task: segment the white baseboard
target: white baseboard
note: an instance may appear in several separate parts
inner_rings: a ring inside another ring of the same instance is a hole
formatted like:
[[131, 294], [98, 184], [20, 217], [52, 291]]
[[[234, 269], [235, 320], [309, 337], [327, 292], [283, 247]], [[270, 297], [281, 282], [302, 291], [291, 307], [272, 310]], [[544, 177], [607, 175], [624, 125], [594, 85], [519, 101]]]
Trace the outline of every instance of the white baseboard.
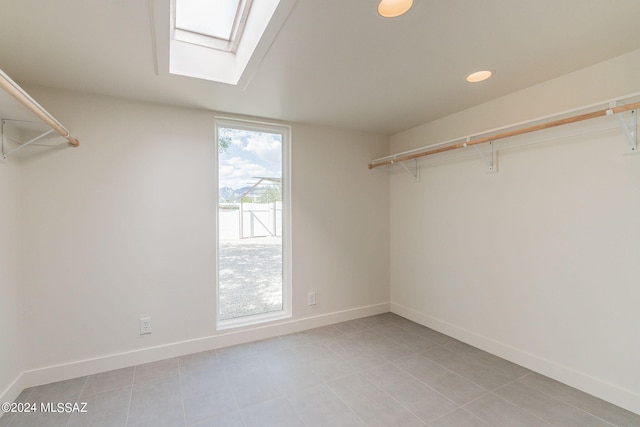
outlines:
[[632, 391], [607, 382], [572, 368], [522, 350], [459, 326], [442, 320], [399, 304], [391, 303], [391, 312], [447, 335], [541, 374], [631, 411], [640, 414], [640, 395]]
[[[23, 383], [23, 375], [21, 374], [16, 377], [16, 378], [0, 395], [0, 404], [6, 402], [13, 402], [19, 396], [22, 391], [26, 388]], [[5, 414], [0, 410], [0, 418]]]
[[278, 336], [364, 317], [389, 312], [390, 308], [390, 303], [383, 303], [299, 319], [288, 320], [266, 325], [261, 325], [237, 331], [224, 331], [216, 335], [137, 350], [76, 361], [70, 363], [48, 366], [23, 372], [16, 379], [3, 393], [0, 397], [0, 402], [12, 402], [26, 388], [132, 366], [203, 351], [225, 347]]

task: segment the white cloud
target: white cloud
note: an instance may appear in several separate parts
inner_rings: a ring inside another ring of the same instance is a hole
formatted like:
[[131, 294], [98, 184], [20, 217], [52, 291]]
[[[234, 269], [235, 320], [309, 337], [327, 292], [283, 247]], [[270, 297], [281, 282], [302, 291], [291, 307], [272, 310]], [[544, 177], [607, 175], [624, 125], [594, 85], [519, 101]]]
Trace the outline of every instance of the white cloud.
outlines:
[[281, 164], [281, 150], [282, 144], [280, 140], [280, 135], [264, 133], [251, 133], [247, 140], [247, 145], [242, 149], [245, 151], [254, 153], [261, 159], [276, 164]]
[[255, 181], [254, 177], [265, 176], [272, 176], [273, 174], [265, 167], [240, 157], [233, 157], [225, 160], [221, 160], [219, 167], [219, 187], [229, 187], [237, 189], [247, 185]]
[[282, 161], [281, 157], [282, 144], [280, 135], [266, 132], [258, 132], [235, 129], [228, 129], [223, 132], [230, 140], [230, 147], [219, 155], [219, 187], [230, 187], [236, 189], [243, 187], [255, 181], [254, 177], [281, 177], [281, 167]]

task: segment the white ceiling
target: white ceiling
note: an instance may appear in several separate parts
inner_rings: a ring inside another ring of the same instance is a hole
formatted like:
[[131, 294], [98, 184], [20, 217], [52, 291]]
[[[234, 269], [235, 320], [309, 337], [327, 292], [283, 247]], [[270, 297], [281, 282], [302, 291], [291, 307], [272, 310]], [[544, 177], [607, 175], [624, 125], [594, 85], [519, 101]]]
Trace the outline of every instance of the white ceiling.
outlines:
[[[168, 22], [159, 22], [157, 51], [153, 46], [149, 0], [3, 0], [0, 5], [0, 68], [21, 84], [30, 84], [291, 121], [312, 123], [391, 134], [640, 48], [640, 0], [415, 0], [415, 7], [405, 16], [390, 20], [376, 15], [376, 0], [299, 0], [246, 88], [170, 75], [167, 70]], [[463, 80], [469, 72], [489, 67], [496, 75], [487, 82], [472, 86]], [[169, 0], [151, 0], [157, 16], [168, 16]], [[156, 52], [159, 66], [158, 74], [153, 70]]]

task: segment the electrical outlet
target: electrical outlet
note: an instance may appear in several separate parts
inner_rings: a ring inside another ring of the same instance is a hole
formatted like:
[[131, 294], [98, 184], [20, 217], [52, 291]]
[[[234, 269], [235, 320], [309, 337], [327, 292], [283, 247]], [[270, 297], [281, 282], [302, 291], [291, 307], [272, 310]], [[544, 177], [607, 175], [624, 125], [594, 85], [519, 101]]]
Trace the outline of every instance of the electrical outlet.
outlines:
[[151, 334], [152, 330], [151, 329], [151, 317], [147, 317], [145, 318], [141, 318], [139, 319], [140, 323], [140, 335], [149, 334]]
[[308, 295], [308, 304], [309, 306], [316, 305], [316, 293], [315, 291], [313, 292], [309, 292]]

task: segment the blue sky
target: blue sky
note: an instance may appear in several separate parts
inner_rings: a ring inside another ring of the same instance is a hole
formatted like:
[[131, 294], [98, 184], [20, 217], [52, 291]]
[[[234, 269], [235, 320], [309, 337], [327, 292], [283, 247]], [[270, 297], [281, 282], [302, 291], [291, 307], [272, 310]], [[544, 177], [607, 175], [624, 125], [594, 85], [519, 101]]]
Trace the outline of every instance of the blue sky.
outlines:
[[282, 137], [278, 134], [231, 129], [229, 129], [232, 140], [229, 148], [223, 153], [219, 153], [219, 188], [226, 187], [237, 189], [256, 182], [255, 177], [281, 177], [282, 163]]

